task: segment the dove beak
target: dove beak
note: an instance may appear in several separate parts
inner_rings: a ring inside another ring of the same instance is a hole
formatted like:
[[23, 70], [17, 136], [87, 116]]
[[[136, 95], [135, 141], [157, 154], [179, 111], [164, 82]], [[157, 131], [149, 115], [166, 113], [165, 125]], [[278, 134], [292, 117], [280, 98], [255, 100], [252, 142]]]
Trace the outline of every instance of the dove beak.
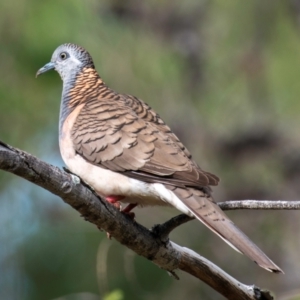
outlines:
[[38, 70], [36, 74], [36, 77], [43, 73], [44, 73], [50, 70], [55, 68], [55, 64], [52, 62], [50, 62], [48, 63]]

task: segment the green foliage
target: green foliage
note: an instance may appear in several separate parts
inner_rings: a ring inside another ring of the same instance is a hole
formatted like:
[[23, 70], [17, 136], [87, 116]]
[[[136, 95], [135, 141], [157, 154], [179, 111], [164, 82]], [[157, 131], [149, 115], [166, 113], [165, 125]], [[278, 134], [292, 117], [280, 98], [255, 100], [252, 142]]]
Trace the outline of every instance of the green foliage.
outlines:
[[110, 293], [104, 296], [103, 300], [122, 300], [124, 299], [123, 294], [123, 292], [119, 290], [115, 290]]

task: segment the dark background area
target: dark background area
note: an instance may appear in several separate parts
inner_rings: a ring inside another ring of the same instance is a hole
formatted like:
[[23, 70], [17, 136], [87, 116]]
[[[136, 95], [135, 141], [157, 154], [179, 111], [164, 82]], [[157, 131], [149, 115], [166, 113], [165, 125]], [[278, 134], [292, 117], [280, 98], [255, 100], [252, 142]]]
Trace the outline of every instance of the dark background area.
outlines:
[[[49, 60], [55, 48], [62, 43], [71, 42], [83, 46], [92, 54], [98, 71], [106, 83], [116, 91], [135, 95], [151, 105], [173, 129], [190, 150], [203, 169], [218, 175], [221, 179], [220, 185], [213, 190], [216, 201], [240, 199], [294, 200], [300, 198], [300, 83], [300, 0], [208, 1], [136, 1], [23, 0], [0, 1], [0, 139], [37, 156], [52, 164], [62, 167], [57, 138], [58, 115], [62, 83], [57, 73], [51, 71], [35, 80], [35, 72]], [[180, 280], [176, 281], [149, 261], [139, 257], [113, 240], [107, 240], [105, 233], [100, 232], [59, 199], [45, 191], [12, 175], [0, 172], [0, 299], [110, 300], [133, 299], [224, 299], [209, 287], [188, 275], [178, 272]], [[285, 275], [274, 275], [258, 267], [248, 259], [234, 251], [197, 221], [192, 221], [173, 232], [171, 237], [175, 242], [190, 248], [212, 261], [241, 282], [271, 289], [281, 299], [299, 299], [300, 290], [300, 216], [298, 211], [233, 211], [228, 213], [237, 225], [254, 241], [285, 271]], [[147, 208], [135, 210], [137, 221], [148, 227], [162, 222], [179, 212], [172, 209]]]

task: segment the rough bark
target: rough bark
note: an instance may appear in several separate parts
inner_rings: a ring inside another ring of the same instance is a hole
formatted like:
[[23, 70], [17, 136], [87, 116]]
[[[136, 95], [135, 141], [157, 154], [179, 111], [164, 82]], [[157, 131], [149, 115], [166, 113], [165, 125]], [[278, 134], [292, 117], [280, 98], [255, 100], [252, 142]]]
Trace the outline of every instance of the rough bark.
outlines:
[[[174, 218], [162, 225], [155, 227], [153, 231], [147, 229], [119, 211], [103, 199], [99, 198], [92, 190], [79, 180], [79, 178], [45, 162], [25, 152], [12, 147], [0, 141], [0, 169], [10, 172], [46, 189], [59, 197], [79, 212], [86, 220], [107, 232], [120, 243], [153, 262], [158, 266], [172, 274], [178, 280], [175, 270], [180, 269], [203, 281], [228, 299], [252, 300], [256, 299], [273, 299], [268, 291], [263, 291], [257, 287], [243, 284], [232, 277], [211, 262], [189, 249], [178, 245], [168, 239], [168, 233], [177, 226], [192, 219], [185, 216], [179, 216]], [[300, 209], [300, 201], [291, 202], [283, 201], [263, 201], [248, 200], [244, 201], [231, 201], [220, 203], [221, 208], [228, 209], [248, 208], [253, 209]]]

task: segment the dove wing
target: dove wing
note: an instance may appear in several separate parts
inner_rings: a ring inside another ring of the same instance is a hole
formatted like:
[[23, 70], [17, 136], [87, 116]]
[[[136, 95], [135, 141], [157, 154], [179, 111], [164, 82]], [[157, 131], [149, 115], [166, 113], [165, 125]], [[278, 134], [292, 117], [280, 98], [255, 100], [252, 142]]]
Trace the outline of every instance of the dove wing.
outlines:
[[72, 132], [72, 139], [76, 152], [92, 163], [116, 172], [124, 173], [128, 176], [148, 182], [157, 182], [187, 186], [200, 186], [217, 185], [219, 179], [214, 175], [204, 171], [192, 160], [189, 152], [170, 129], [151, 108], [140, 100], [130, 96], [115, 94], [115, 99], [90, 99], [83, 107], [74, 124]]

